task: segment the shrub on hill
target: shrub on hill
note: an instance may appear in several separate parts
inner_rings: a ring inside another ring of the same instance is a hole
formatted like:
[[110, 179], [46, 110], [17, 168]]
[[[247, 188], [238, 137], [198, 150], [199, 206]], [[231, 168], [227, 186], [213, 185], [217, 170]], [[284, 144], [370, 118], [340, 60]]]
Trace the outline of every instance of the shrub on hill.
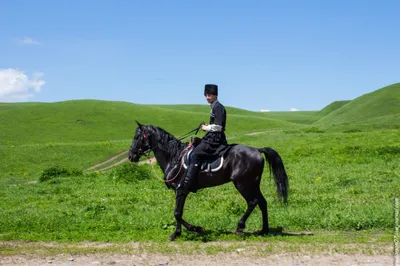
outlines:
[[39, 182], [43, 182], [51, 180], [51, 181], [55, 182], [55, 180], [59, 177], [75, 176], [79, 176], [83, 175], [83, 171], [79, 169], [74, 168], [70, 168], [70, 169], [58, 166], [54, 167], [51, 167], [46, 169], [42, 171], [39, 178]]
[[146, 166], [129, 163], [125, 163], [118, 166], [112, 169], [108, 174], [108, 176], [114, 180], [116, 182], [129, 183], [142, 180], [150, 179], [150, 170]]

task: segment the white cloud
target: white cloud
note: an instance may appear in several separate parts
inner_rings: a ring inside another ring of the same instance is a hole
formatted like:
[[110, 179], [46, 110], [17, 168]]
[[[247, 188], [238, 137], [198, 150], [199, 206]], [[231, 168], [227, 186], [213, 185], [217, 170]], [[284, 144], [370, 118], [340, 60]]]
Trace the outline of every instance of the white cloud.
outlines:
[[31, 45], [39, 45], [42, 43], [29, 37], [24, 37], [23, 39], [19, 41], [20, 44]]
[[[8, 68], [10, 69], [0, 69], [0, 101], [12, 102], [19, 101], [26, 101], [30, 98], [35, 96], [33, 95], [40, 92], [43, 85], [45, 85], [45, 81], [43, 79], [44, 74], [39, 72], [34, 72], [30, 80], [25, 73], [17, 69]], [[33, 93], [28, 90], [33, 89], [34, 93]]]
[[289, 108], [291, 109], [289, 110], [294, 112], [295, 111], [300, 111], [298, 109], [294, 108]]
[[261, 109], [260, 112], [270, 112], [272, 110], [265, 109]]

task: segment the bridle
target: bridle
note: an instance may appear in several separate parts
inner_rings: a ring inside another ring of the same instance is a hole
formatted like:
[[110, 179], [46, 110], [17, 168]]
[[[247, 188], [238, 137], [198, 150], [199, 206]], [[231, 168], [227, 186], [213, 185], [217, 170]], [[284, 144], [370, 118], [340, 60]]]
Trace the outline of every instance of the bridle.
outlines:
[[[149, 137], [145, 130], [143, 128], [142, 141], [146, 142], [145, 143], [145, 147], [149, 147], [144, 152], [141, 147], [139, 148], [138, 149], [138, 154], [139, 156], [146, 155], [144, 156], [148, 157], [150, 153], [156, 149], [157, 149], [157, 146], [153, 148], [151, 148]], [[142, 144], [141, 146], [143, 146]]]

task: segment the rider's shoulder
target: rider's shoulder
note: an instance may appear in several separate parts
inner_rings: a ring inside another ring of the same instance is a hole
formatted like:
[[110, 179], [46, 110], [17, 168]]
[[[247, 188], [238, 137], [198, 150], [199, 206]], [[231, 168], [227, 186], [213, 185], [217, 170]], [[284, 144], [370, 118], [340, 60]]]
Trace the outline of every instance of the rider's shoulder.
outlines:
[[216, 101], [214, 105], [214, 108], [221, 108], [225, 109], [224, 105], [219, 101]]

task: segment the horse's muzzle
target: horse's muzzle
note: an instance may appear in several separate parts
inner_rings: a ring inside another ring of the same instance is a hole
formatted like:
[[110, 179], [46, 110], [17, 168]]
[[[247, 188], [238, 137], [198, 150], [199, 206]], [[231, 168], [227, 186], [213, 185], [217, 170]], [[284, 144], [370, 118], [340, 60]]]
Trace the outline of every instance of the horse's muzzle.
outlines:
[[128, 156], [128, 158], [130, 161], [131, 162], [138, 162], [139, 160], [139, 156]]
[[130, 149], [129, 153], [128, 158], [130, 162], [138, 162], [140, 158], [140, 157], [139, 155], [132, 152], [131, 151]]

